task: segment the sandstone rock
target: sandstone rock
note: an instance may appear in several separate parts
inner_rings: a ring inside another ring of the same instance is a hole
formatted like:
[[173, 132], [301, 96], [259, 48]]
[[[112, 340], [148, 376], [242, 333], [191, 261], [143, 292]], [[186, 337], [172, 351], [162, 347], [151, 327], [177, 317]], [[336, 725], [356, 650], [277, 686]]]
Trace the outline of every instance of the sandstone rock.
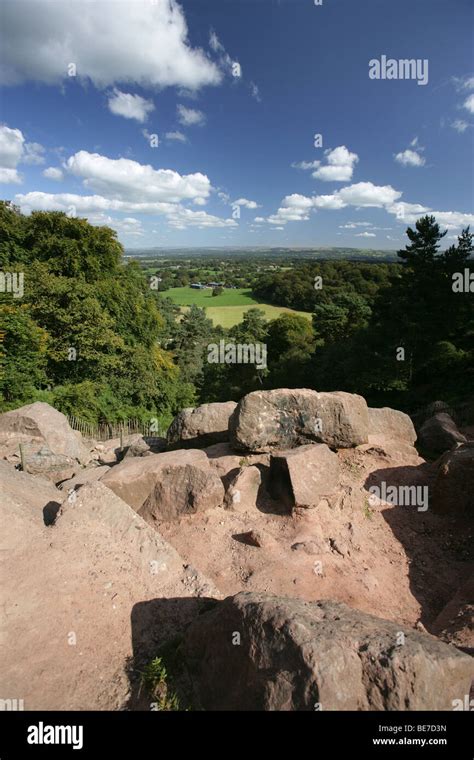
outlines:
[[441, 611], [431, 627], [432, 632], [446, 642], [454, 645], [474, 656], [474, 574], [464, 582], [455, 595]]
[[305, 508], [315, 507], [325, 497], [332, 493], [337, 488], [340, 471], [340, 465], [338, 457], [324, 444], [310, 444], [294, 449], [276, 452], [271, 456], [270, 475], [270, 492], [273, 498], [281, 502], [289, 510], [300, 507]]
[[386, 407], [382, 408], [372, 408], [368, 407], [369, 423], [369, 436], [382, 436], [386, 439], [392, 440], [395, 439], [406, 443], [412, 446], [415, 442], [417, 437], [413, 423], [410, 417], [403, 412]]
[[474, 442], [468, 442], [445, 454], [438, 460], [436, 476], [432, 491], [431, 508], [435, 513], [453, 516], [474, 516]]
[[256, 391], [249, 394], [241, 400], [231, 418], [229, 428], [231, 445], [240, 450], [255, 452], [265, 452], [277, 448], [291, 448], [313, 442], [325, 443], [334, 448], [351, 447], [368, 442], [368, 410], [365, 400], [360, 396], [343, 392], [321, 393], [306, 389], [278, 389], [269, 391]]
[[183, 410], [176, 416], [171, 424], [167, 434], [168, 447], [179, 448], [196, 448], [203, 447], [228, 440], [228, 426], [230, 417], [237, 406], [235, 402], [230, 402], [204, 404], [195, 408], [188, 408]]
[[188, 464], [207, 472], [211, 471], [209, 461], [205, 453], [200, 450], [181, 450], [179, 451], [167, 452], [146, 457], [135, 457], [124, 460], [113, 468], [102, 478], [101, 482], [115, 493], [134, 509], [139, 510], [151, 494], [156, 484], [162, 480], [164, 469], [176, 467], [185, 468]]
[[328, 549], [321, 540], [311, 539], [307, 541], [298, 541], [291, 545], [292, 551], [301, 552], [311, 556], [319, 556]]
[[123, 447], [122, 458], [149, 456], [151, 454], [164, 452], [167, 446], [167, 442], [165, 438], [159, 437], [155, 437], [141, 436], [139, 439]]
[[235, 452], [228, 443], [218, 443], [204, 449], [205, 452], [209, 459], [209, 463], [211, 467], [221, 478], [226, 488], [238, 472], [242, 463], [242, 455]]
[[59, 488], [64, 491], [76, 490], [87, 483], [99, 481], [106, 473], [110, 471], [110, 466], [104, 465], [102, 466], [90, 467], [81, 471], [74, 477], [61, 483]]
[[238, 537], [242, 542], [255, 547], [260, 548], [266, 545], [266, 537], [264, 533], [260, 530], [253, 529], [242, 534]]
[[183, 514], [192, 513], [222, 505], [224, 497], [224, 488], [220, 479], [211, 468], [206, 454], [200, 450], [181, 450], [144, 457], [125, 459], [103, 477], [102, 482], [142, 515], [146, 520], [171, 520]]
[[[330, 601], [310, 602], [258, 593], [241, 593], [226, 599], [202, 615], [190, 625], [185, 638], [185, 657], [193, 678], [197, 702], [206, 710], [248, 710], [311, 711], [319, 708], [326, 710], [451, 710], [453, 700], [468, 694], [474, 671], [474, 662], [470, 657], [427, 634], [406, 629], [404, 646], [398, 645], [400, 625], [354, 610], [343, 604]], [[241, 636], [239, 645], [234, 644], [236, 632]]]
[[111, 466], [122, 460], [128, 448], [138, 443], [138, 447], [143, 439], [142, 434], [136, 433], [123, 436], [122, 441], [118, 438], [111, 438], [101, 442], [96, 442], [91, 451], [91, 457], [102, 465], [107, 465]]
[[225, 498], [225, 503], [227, 507], [239, 512], [253, 511], [257, 508], [257, 504], [262, 487], [262, 474], [258, 467], [254, 466], [248, 466], [240, 469], [229, 485]]
[[139, 514], [150, 524], [155, 520], [170, 521], [187, 514], [191, 514], [222, 506], [224, 498], [224, 487], [221, 480], [211, 469], [205, 470], [201, 467], [190, 464], [170, 464], [161, 468], [159, 475], [150, 494], [139, 510]]
[[[44, 526], [45, 521], [52, 521], [64, 496], [52, 483], [42, 478], [18, 471], [11, 465], [0, 460], [0, 475], [1, 489], [0, 500], [2, 511], [2, 519], [13, 519], [16, 514], [22, 522], [23, 530], [26, 522], [30, 522], [40, 527]], [[22, 529], [14, 533], [16, 540], [20, 545], [23, 539]]]
[[136, 564], [141, 566], [143, 574], [151, 576], [157, 586], [176, 582], [176, 577], [195, 581], [193, 593], [203, 594], [215, 591], [215, 587], [196, 569], [191, 573], [184, 573], [185, 567], [183, 560], [172, 546], [166, 542], [158, 532], [150, 528], [138, 514], [100, 482], [93, 482], [85, 485], [78, 491], [77, 498], [73, 503], [65, 499], [60, 508], [56, 522], [55, 529], [59, 535], [68, 533], [74, 528], [84, 529], [86, 527], [97, 535], [99, 543], [104, 530], [108, 533], [109, 539], [118, 540], [126, 546], [127, 553], [132, 555]]
[[38, 475], [57, 484], [65, 480], [71, 479], [75, 474], [79, 468], [78, 461], [60, 454], [54, 454], [46, 445], [32, 452], [30, 451], [24, 453], [25, 472], [34, 475]]
[[447, 413], [438, 413], [426, 421], [422, 426], [419, 432], [418, 440], [419, 446], [428, 451], [436, 454], [440, 454], [453, 448], [456, 444], [466, 442], [466, 437], [461, 434], [452, 418]]
[[[14, 470], [10, 465], [0, 462], [2, 527], [0, 534], [0, 576], [2, 580], [2, 645], [0, 649], [1, 697], [17, 696], [24, 700], [24, 710], [150, 710], [150, 699], [139, 687], [139, 674], [164, 643], [181, 634], [205, 602], [202, 597], [220, 597], [220, 591], [197, 570], [192, 570], [169, 543], [150, 527], [126, 504], [99, 482], [83, 485], [73, 503], [65, 502], [53, 528], [43, 524], [42, 505], [62, 494], [48, 482]], [[69, 646], [72, 632], [77, 638], [77, 646]]]
[[47, 403], [36, 402], [0, 415], [0, 446], [7, 445], [33, 442], [44, 443], [55, 454], [64, 456], [78, 461], [82, 464], [86, 464], [92, 458], [76, 433], [70, 426], [66, 417]]

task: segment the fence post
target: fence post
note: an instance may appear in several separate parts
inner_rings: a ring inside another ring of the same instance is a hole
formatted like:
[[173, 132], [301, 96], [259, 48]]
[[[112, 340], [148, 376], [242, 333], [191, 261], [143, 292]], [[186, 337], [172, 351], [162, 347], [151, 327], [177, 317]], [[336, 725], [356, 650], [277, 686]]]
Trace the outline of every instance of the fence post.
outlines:
[[19, 445], [21, 464], [22, 471], [26, 472], [26, 464], [24, 446], [23, 444], [19, 444]]

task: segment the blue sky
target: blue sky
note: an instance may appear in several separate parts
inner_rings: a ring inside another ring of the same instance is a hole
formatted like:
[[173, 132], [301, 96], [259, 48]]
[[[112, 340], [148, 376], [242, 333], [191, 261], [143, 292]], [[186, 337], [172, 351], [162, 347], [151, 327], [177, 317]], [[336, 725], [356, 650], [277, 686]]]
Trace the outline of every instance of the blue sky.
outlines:
[[[14, 200], [27, 213], [35, 209], [60, 209], [115, 228], [125, 247], [172, 246], [348, 246], [393, 249], [405, 244], [404, 228], [430, 209], [453, 237], [473, 219], [474, 64], [472, 51], [473, 7], [472, 0], [327, 0], [247, 0], [69, 0], [0, 0], [1, 15], [0, 90], [0, 163], [1, 197]], [[383, 59], [392, 60], [390, 78], [370, 78], [370, 61]], [[397, 64], [402, 60], [418, 61], [419, 69]], [[314, 134], [322, 134], [322, 147], [314, 146]]]

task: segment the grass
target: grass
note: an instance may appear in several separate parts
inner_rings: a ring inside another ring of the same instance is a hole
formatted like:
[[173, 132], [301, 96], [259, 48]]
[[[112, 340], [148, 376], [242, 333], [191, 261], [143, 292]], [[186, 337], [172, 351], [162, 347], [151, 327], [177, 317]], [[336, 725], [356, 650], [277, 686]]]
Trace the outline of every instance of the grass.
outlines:
[[180, 711], [180, 706], [179, 699], [177, 695], [170, 686], [168, 673], [162, 657], [156, 657], [151, 662], [146, 665], [142, 675], [142, 682], [153, 699], [153, 703], [154, 711]]
[[224, 292], [218, 296], [212, 296], [212, 289], [204, 289], [200, 290], [189, 287], [181, 287], [179, 288], [172, 288], [163, 292], [163, 295], [170, 298], [176, 304], [182, 306], [188, 306], [195, 304], [200, 307], [213, 307], [242, 306], [244, 305], [255, 306], [258, 302], [253, 298], [249, 289], [224, 289]]
[[297, 311], [284, 307], [261, 303], [252, 297], [250, 289], [234, 289], [225, 290], [220, 296], [212, 296], [211, 289], [198, 290], [187, 287], [165, 290], [163, 295], [170, 298], [175, 304], [179, 305], [184, 312], [193, 304], [206, 309], [206, 314], [215, 326], [219, 325], [225, 328], [229, 328], [241, 322], [246, 311], [256, 307], [263, 311], [267, 320], [275, 319], [283, 313], [292, 313], [311, 319], [311, 313]]
[[371, 508], [368, 499], [365, 499], [364, 508], [364, 513], [365, 517], [369, 520], [372, 520], [374, 512]]

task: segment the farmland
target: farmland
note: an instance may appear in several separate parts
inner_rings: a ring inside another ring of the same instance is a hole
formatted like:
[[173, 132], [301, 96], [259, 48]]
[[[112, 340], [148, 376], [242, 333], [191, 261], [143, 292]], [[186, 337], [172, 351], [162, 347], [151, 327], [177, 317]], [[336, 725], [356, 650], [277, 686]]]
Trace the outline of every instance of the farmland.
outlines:
[[296, 311], [280, 306], [261, 303], [253, 297], [250, 290], [245, 288], [233, 289], [225, 289], [223, 293], [216, 296], [212, 296], [212, 290], [207, 288], [200, 290], [189, 287], [170, 288], [164, 293], [165, 297], [169, 298], [185, 312], [193, 304], [206, 309], [206, 314], [212, 321], [215, 326], [220, 325], [226, 329], [240, 323], [244, 314], [248, 309], [257, 307], [263, 311], [267, 320], [276, 319], [281, 313], [289, 313], [298, 314], [311, 319], [311, 313]]

